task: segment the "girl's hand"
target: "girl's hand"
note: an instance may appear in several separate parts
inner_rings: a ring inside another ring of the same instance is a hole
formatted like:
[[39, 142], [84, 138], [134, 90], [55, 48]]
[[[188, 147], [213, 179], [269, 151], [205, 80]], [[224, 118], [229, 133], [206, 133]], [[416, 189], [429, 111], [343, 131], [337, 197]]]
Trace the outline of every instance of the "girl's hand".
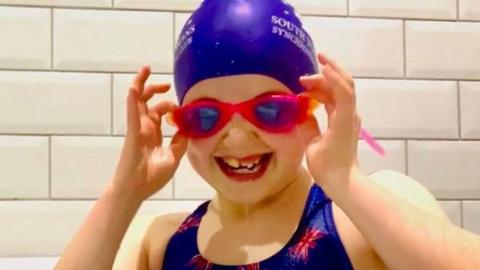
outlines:
[[131, 196], [135, 199], [143, 201], [166, 185], [173, 176], [186, 149], [187, 139], [179, 134], [175, 134], [169, 146], [165, 147], [163, 144], [163, 139], [161, 131], [161, 120], [163, 115], [174, 109], [176, 105], [169, 101], [164, 100], [149, 109], [146, 102], [156, 93], [163, 93], [169, 90], [170, 84], [153, 84], [144, 88], [145, 82], [148, 78], [151, 72], [149, 66], [143, 66], [137, 74], [131, 85], [127, 99], [127, 131], [121, 154], [111, 186], [114, 190], [119, 190], [123, 194]]
[[322, 135], [315, 120], [314, 128], [315, 132], [306, 150], [306, 159], [308, 168], [316, 182], [321, 185], [331, 184], [336, 181], [331, 179], [347, 179], [353, 169], [358, 168], [357, 155], [357, 148], [361, 124], [361, 120], [356, 110], [356, 99], [354, 82], [350, 74], [345, 71], [336, 63], [319, 52], [317, 57], [320, 63], [324, 65], [321, 74], [301, 77], [300, 82], [307, 89], [303, 94], [315, 98], [324, 104], [328, 117], [328, 126], [325, 133]]

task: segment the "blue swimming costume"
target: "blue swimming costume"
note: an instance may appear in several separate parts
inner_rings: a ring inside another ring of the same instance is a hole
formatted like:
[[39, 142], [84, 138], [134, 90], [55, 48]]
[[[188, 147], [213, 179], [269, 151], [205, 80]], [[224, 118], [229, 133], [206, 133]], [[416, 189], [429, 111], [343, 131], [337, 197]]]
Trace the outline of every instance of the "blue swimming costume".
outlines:
[[267, 259], [254, 264], [234, 266], [230, 265], [218, 265], [208, 261], [200, 255], [197, 243], [197, 233], [201, 218], [206, 213], [209, 201], [202, 203], [181, 225], [169, 241], [164, 257], [163, 270], [179, 270], [183, 269], [194, 270], [285, 270], [354, 270], [337, 232], [332, 213], [332, 202], [318, 185], [312, 184], [300, 223], [294, 234], [285, 247], [275, 254]]

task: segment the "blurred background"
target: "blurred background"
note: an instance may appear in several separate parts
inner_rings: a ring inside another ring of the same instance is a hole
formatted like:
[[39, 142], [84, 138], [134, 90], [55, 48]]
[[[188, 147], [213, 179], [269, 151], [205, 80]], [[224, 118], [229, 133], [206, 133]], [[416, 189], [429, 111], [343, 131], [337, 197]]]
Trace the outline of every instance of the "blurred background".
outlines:
[[[137, 70], [144, 64], [150, 64], [154, 74], [147, 83], [172, 82], [173, 54], [176, 38], [191, 11], [200, 4], [201, 0], [0, 0], [0, 269], [51, 269], [64, 248], [113, 174], [123, 141], [125, 130], [125, 101], [128, 87]], [[480, 0], [289, 0], [302, 16], [304, 24], [315, 41], [316, 49], [325, 53], [336, 60], [355, 77], [359, 111], [365, 128], [377, 138], [387, 151], [386, 157], [377, 156], [362, 140], [359, 146], [360, 166], [367, 172], [386, 169], [402, 172], [421, 182], [436, 196], [454, 223], [470, 231], [480, 233], [480, 104]], [[166, 187], [143, 204], [127, 234], [122, 249], [131, 241], [139, 241], [151, 218], [165, 213], [181, 211], [192, 211], [199, 203], [213, 196], [213, 190], [193, 170], [185, 157], [173, 180]], [[167, 94], [156, 96], [151, 103], [163, 99], [176, 100], [173, 88]], [[164, 123], [163, 131], [167, 138], [176, 130]], [[326, 115], [318, 109], [321, 127], [326, 127]]]

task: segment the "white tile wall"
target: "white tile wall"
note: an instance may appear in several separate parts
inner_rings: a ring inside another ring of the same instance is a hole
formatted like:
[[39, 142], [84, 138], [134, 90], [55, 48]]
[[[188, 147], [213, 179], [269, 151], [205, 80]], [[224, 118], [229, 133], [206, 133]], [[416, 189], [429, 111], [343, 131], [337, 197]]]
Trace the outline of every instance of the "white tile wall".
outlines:
[[346, 18], [326, 18], [309, 16], [304, 18], [304, 25], [314, 40], [317, 51], [321, 51], [336, 59], [340, 63], [355, 76], [384, 77], [403, 77], [403, 25], [401, 20], [370, 19]]
[[71, 70], [98, 71], [137, 71], [139, 66], [143, 64], [149, 64], [158, 72], [171, 72], [173, 57], [173, 14], [164, 12], [130, 11], [75, 10], [63, 9], [55, 9], [54, 14], [54, 37], [53, 46], [54, 50], [53, 63], [55, 69]]
[[112, 0], [84, 0], [80, 1], [70, 0], [16, 0], [0, 0], [0, 4], [21, 5], [45, 6], [60, 7], [100, 7], [98, 8], [107, 7], [112, 7]]
[[480, 67], [478, 63], [480, 60], [480, 23], [464, 22], [412, 21], [406, 21], [406, 64], [407, 76], [418, 78], [468, 79], [475, 80], [480, 79]]
[[[112, 177], [125, 132], [125, 102], [128, 86], [141, 65], [150, 64], [154, 73], [147, 83], [172, 82], [173, 52], [176, 37], [191, 11], [200, 4], [202, 0], [21, 0], [0, 0], [0, 164], [4, 165], [0, 171], [0, 256], [57, 256], [79, 225], [106, 183]], [[390, 169], [406, 173], [427, 186], [442, 201], [441, 205], [454, 223], [480, 233], [480, 169], [480, 128], [478, 104], [480, 100], [480, 2], [476, 0], [348, 0], [291, 0], [315, 42], [316, 49], [327, 53], [356, 77], [358, 108], [365, 128], [377, 136], [388, 154], [381, 158], [363, 142], [359, 143], [359, 163], [366, 173], [381, 169]], [[164, 189], [145, 202], [133, 223], [141, 229], [128, 232], [136, 237], [142, 234], [146, 220], [163, 213], [181, 211], [192, 211], [200, 202], [213, 196], [214, 190], [193, 169], [185, 155], [173, 179]], [[56, 257], [45, 258], [0, 259], [0, 269], [50, 269]], [[165, 95], [156, 95], [148, 104], [153, 105], [164, 99], [176, 101], [173, 87]], [[324, 108], [315, 112], [323, 131], [328, 126]], [[163, 121], [162, 128], [167, 144], [175, 130]]]
[[379, 155], [363, 140], [358, 143], [358, 161], [360, 166], [364, 172], [368, 173], [372, 173], [378, 170], [386, 169], [393, 170], [401, 172], [405, 174], [406, 173], [405, 142], [403, 141], [394, 141], [378, 140], [378, 141], [386, 151], [386, 155], [382, 156]]
[[[115, 0], [114, 3], [115, 8], [124, 9], [124, 8], [135, 9], [151, 9], [160, 10], [183, 11], [192, 11], [198, 7], [201, 4], [202, 0], [165, 0], [161, 1], [149, 0]], [[320, 1], [300, 0], [292, 0], [289, 1], [300, 14], [345, 15], [347, 14], [347, 0], [324, 0]]]
[[[115, 74], [113, 78], [113, 130], [114, 134], [119, 134], [124, 135], [126, 131], [126, 99], [129, 87], [136, 74]], [[177, 103], [177, 99], [173, 79], [173, 75], [151, 75], [146, 83], [147, 85], [151, 84], [168, 83], [172, 86], [168, 91], [162, 94], [155, 94], [148, 103], [149, 106], [154, 106], [164, 100], [173, 101], [171, 102]], [[173, 136], [177, 129], [166, 122], [165, 117], [162, 120], [162, 133], [166, 136]]]
[[476, 0], [459, 0], [459, 13], [460, 19], [465, 20], [480, 20], [480, 2]]
[[0, 32], [2, 36], [0, 44], [0, 68], [19, 69], [49, 69], [51, 64], [51, 13], [49, 9], [45, 8], [0, 7]]
[[[2, 225], [2, 230], [0, 230], [0, 253], [2, 257], [37, 256], [56, 256], [60, 254], [72, 236], [78, 229], [82, 222], [93, 205], [93, 201], [33, 201], [0, 201], [0, 221]], [[141, 207], [136, 216], [138, 218], [153, 217], [167, 213], [174, 212], [192, 212], [200, 203], [200, 201], [146, 201]], [[144, 223], [143, 226], [149, 225]]]
[[356, 80], [358, 110], [361, 116], [364, 127], [379, 137], [407, 138], [458, 138], [458, 120], [457, 83], [452, 81], [422, 81], [400, 80]]
[[66, 73], [54, 72], [32, 72], [0, 71], [0, 132], [4, 133], [69, 134], [110, 134], [110, 76], [105, 74]]
[[0, 175], [0, 199], [31, 198], [48, 198], [49, 176], [49, 138], [45, 136], [41, 137], [25, 136], [0, 136], [0, 162], [1, 166]]
[[440, 204], [452, 223], [460, 227], [462, 226], [462, 210], [461, 201], [441, 201]]
[[464, 201], [463, 204], [463, 220], [464, 228], [468, 230], [477, 234], [480, 234], [480, 219], [478, 218], [480, 214], [480, 202], [478, 201]]
[[411, 0], [396, 1], [388, 0], [350, 0], [349, 5], [350, 15], [361, 16], [395, 17], [398, 18], [416, 18], [439, 19], [456, 19], [457, 13], [456, 4], [456, 0], [425, 0], [421, 1]]
[[479, 119], [480, 113], [480, 108], [478, 105], [478, 101], [480, 101], [480, 82], [460, 82], [460, 92], [461, 124], [461, 133], [462, 138], [469, 139], [480, 139], [480, 123]]
[[117, 8], [142, 9], [158, 9], [162, 10], [183, 11], [191, 11], [197, 8], [201, 4], [202, 0], [164, 0], [160, 1], [152, 0], [114, 0], [114, 7]]
[[[52, 137], [51, 156], [52, 171], [51, 180], [51, 196], [56, 199], [75, 198], [86, 198], [93, 199], [98, 197], [109, 181], [114, 174], [124, 139], [123, 137], [72, 137], [56, 136]], [[172, 185], [170, 181], [163, 189], [153, 196], [153, 198], [172, 198]], [[165, 139], [165, 144], [169, 145], [170, 139]]]
[[4, 258], [0, 258], [0, 269], [11, 270], [15, 269], [16, 270], [29, 270], [33, 269], [40, 270], [52, 270], [59, 259], [59, 257], [18, 257], [8, 258]]
[[408, 173], [415, 179], [421, 182], [440, 199], [476, 199], [480, 197], [480, 165], [480, 142], [476, 141], [408, 141]]

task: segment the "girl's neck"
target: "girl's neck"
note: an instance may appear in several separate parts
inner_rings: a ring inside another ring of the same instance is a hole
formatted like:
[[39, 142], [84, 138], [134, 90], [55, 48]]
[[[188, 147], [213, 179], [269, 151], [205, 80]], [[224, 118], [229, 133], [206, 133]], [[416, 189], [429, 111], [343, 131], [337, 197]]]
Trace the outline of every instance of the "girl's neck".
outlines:
[[274, 216], [278, 216], [279, 213], [289, 215], [289, 213], [298, 213], [304, 206], [312, 184], [313, 183], [310, 174], [303, 168], [301, 168], [297, 177], [284, 188], [272, 196], [253, 204], [240, 204], [230, 201], [220, 194], [218, 194], [211, 200], [210, 209], [222, 218], [222, 220], [228, 220], [234, 222], [239, 222], [244, 221], [247, 216], [251, 221], [255, 219], [262, 219]]

